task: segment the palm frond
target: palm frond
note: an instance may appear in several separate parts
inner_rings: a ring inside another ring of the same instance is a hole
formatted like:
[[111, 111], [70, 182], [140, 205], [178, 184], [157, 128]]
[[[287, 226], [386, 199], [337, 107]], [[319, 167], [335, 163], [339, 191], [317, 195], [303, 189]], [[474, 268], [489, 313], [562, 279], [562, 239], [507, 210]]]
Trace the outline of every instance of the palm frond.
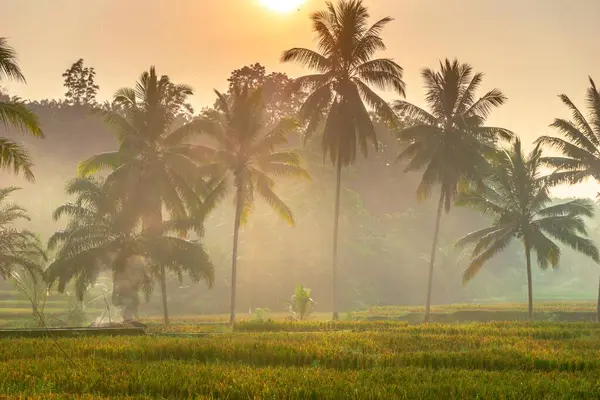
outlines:
[[399, 100], [394, 103], [393, 107], [398, 114], [406, 118], [410, 121], [414, 121], [420, 124], [434, 126], [437, 122], [434, 116], [423, 109], [408, 102], [401, 100]]
[[597, 160], [596, 156], [585, 149], [567, 141], [563, 139], [558, 138], [549, 136], [540, 136], [535, 142], [535, 144], [546, 145], [552, 148], [554, 148], [560, 151], [567, 157], [578, 159], [585, 162], [589, 163], [593, 163]]
[[595, 84], [594, 80], [590, 76], [589, 79], [590, 87], [588, 88], [587, 95], [586, 99], [588, 107], [590, 111], [591, 123], [595, 130], [596, 137], [600, 140], [600, 93]]
[[291, 209], [274, 193], [272, 189], [274, 185], [271, 179], [264, 174], [256, 170], [253, 170], [250, 175], [253, 182], [258, 193], [277, 213], [283, 220], [291, 226], [295, 226], [295, 223]]
[[361, 97], [364, 102], [370, 107], [385, 121], [391, 123], [395, 123], [398, 119], [391, 106], [384, 100], [372, 90], [363, 82], [355, 78], [354, 82]]
[[576, 215], [588, 217], [593, 217], [595, 213], [594, 204], [591, 200], [585, 199], [576, 199], [568, 202], [547, 207], [543, 209], [538, 211], [538, 214], [542, 216], [560, 216], [565, 215], [576, 216]]
[[507, 230], [502, 236], [498, 237], [482, 252], [472, 260], [467, 269], [464, 271], [462, 280], [464, 284], [468, 283], [481, 269], [485, 263], [503, 250], [509, 245], [513, 237], [513, 233], [511, 230]]
[[405, 97], [406, 84], [403, 80], [403, 68], [391, 59], [387, 58], [377, 59], [369, 60], [356, 67], [354, 72], [360, 80], [381, 90], [393, 89], [400, 96]]
[[17, 59], [17, 55], [16, 51], [12, 47], [8, 45], [8, 40], [4, 37], [0, 37], [0, 79], [6, 77], [6, 78], [22, 82], [26, 81], [24, 76], [21, 71], [18, 65]]
[[11, 126], [15, 127], [23, 132], [27, 132], [36, 137], [44, 138], [44, 135], [40, 126], [39, 119], [35, 113], [28, 108], [24, 101], [23, 101], [18, 98], [14, 98], [8, 101], [4, 101], [0, 102], [0, 121], [7, 129]]
[[599, 140], [593, 134], [593, 132], [588, 132], [589, 126], [584, 127], [583, 131], [578, 128], [568, 121], [563, 119], [556, 119], [550, 126], [556, 129], [568, 138], [573, 143], [577, 146], [580, 147], [593, 154], [598, 152], [597, 148], [600, 144], [595, 142]]
[[[559, 97], [563, 103], [570, 109], [572, 113], [572, 117], [576, 125], [572, 124], [570, 121], [562, 120], [568, 124], [581, 131], [582, 134], [592, 143], [596, 146], [600, 146], [600, 140], [594, 132], [592, 128], [584, 116], [566, 94], [560, 94]], [[559, 129], [561, 127], [556, 127]]]
[[528, 246], [536, 252], [538, 264], [543, 271], [550, 266], [555, 267], [558, 265], [561, 255], [561, 251], [559, 247], [549, 239], [540, 231], [534, 230], [528, 237]]
[[327, 72], [330, 67], [330, 63], [328, 59], [322, 55], [312, 50], [303, 48], [292, 48], [284, 52], [281, 57], [281, 62], [296, 62], [310, 69], [316, 70], [322, 72]]
[[78, 172], [81, 177], [85, 177], [106, 169], [113, 170], [117, 168], [122, 162], [123, 155], [119, 152], [106, 152], [108, 153], [103, 153], [93, 156], [88, 159], [81, 162], [78, 167]]
[[33, 162], [27, 151], [19, 144], [11, 140], [3, 138], [0, 138], [0, 168], [7, 170], [11, 170], [16, 174], [22, 173], [26, 179], [33, 182], [35, 179], [33, 172], [32, 173]]
[[505, 95], [498, 89], [493, 89], [487, 93], [473, 104], [464, 114], [467, 115], [475, 115], [484, 119], [486, 119], [489, 115], [492, 110], [504, 104], [507, 99]]

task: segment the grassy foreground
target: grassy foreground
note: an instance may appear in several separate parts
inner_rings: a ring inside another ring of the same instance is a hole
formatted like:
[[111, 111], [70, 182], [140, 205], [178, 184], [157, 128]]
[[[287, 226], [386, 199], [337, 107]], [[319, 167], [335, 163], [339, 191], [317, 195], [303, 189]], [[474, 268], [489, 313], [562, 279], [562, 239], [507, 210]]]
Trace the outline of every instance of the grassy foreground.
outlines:
[[135, 398], [320, 399], [422, 398], [541, 399], [600, 398], [600, 325], [584, 323], [537, 323], [532, 325], [517, 323], [493, 323], [461, 325], [410, 325], [400, 322], [347, 322], [334, 323], [314, 322], [297, 324], [280, 322], [260, 323], [240, 323], [238, 331], [202, 337], [186, 337], [192, 326], [186, 325], [171, 330], [180, 332], [181, 337], [168, 337], [159, 329], [144, 337], [60, 339], [59, 343], [75, 363], [74, 368], [50, 339], [0, 339], [0, 392], [9, 399], [26, 398], [71, 399]]

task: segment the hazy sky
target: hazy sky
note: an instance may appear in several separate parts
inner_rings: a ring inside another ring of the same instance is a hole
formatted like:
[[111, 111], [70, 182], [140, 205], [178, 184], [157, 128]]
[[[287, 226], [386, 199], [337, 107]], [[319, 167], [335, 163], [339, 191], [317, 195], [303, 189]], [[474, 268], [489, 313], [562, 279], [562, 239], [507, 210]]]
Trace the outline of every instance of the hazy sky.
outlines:
[[[34, 99], [63, 97], [61, 73], [79, 58], [84, 58], [87, 65], [96, 67], [101, 99], [109, 99], [116, 88], [132, 85], [142, 71], [152, 64], [156, 65], [159, 73], [169, 74], [174, 81], [192, 85], [196, 91], [193, 103], [198, 108], [213, 101], [212, 88], [224, 89], [230, 70], [258, 61], [271, 70], [280, 70], [293, 76], [303, 71], [297, 67], [278, 63], [282, 49], [298, 46], [312, 46], [312, 35], [308, 15], [325, 4], [325, 0], [309, 0], [297, 11], [285, 16], [267, 10], [256, 0], [0, 0], [0, 32], [19, 53], [20, 64], [28, 81], [28, 85], [6, 84], [12, 94]], [[509, 97], [508, 103], [492, 115], [491, 123], [512, 129], [530, 143], [538, 135], [552, 132], [547, 127], [555, 117], [568, 115], [556, 96], [560, 93], [567, 94], [582, 108], [589, 75], [600, 81], [600, 0], [365, 0], [373, 19], [391, 15], [395, 19], [383, 33], [388, 50], [384, 55], [395, 58], [404, 68], [408, 99], [420, 105], [423, 94], [419, 71], [423, 66], [436, 67], [439, 59], [449, 57], [471, 63], [477, 71], [486, 72], [483, 89], [498, 87]], [[588, 185], [588, 192], [597, 190]]]

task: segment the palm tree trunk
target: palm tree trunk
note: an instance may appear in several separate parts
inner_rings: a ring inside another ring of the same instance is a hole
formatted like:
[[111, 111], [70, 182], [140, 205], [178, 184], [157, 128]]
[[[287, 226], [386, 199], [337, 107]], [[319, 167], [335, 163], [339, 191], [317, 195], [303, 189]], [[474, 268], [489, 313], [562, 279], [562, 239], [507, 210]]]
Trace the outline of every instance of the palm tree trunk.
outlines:
[[533, 300], [532, 285], [531, 262], [531, 252], [528, 243], [527, 239], [525, 237], [524, 242], [526, 257], [527, 270], [528, 290], [528, 320], [531, 321], [533, 320]]
[[432, 247], [430, 258], [430, 264], [428, 280], [428, 286], [426, 302], [424, 321], [429, 323], [430, 319], [431, 298], [432, 294], [433, 273], [437, 248], [438, 238], [441, 219], [444, 201], [444, 191], [442, 187], [440, 194], [439, 202], [437, 212], [436, 218], [436, 222]]
[[596, 322], [600, 322], [600, 278], [598, 278], [598, 304], [596, 308]]
[[[160, 231], [162, 222], [162, 205], [160, 197], [155, 197], [157, 198], [149, 199], [150, 203], [148, 205], [148, 212], [145, 216], [143, 223], [143, 230], [152, 235], [161, 235]], [[165, 326], [169, 326], [170, 322], [169, 318], [168, 305], [166, 279], [166, 271], [164, 265], [160, 265], [160, 273], [159, 278], [161, 290], [164, 322]]]
[[340, 199], [342, 164], [338, 153], [336, 181], [336, 195], [335, 202], [334, 221], [333, 236], [332, 279], [333, 312], [333, 321], [338, 320], [339, 316], [337, 308], [337, 255], [338, 241], [339, 221]]
[[160, 265], [160, 279], [162, 299], [163, 311], [164, 320], [165, 326], [169, 326], [170, 322], [169, 317], [168, 307], [167, 294], [166, 277], [166, 273], [164, 265]]
[[236, 295], [237, 268], [238, 248], [238, 242], [242, 204], [243, 199], [242, 186], [238, 184], [236, 199], [236, 210], [234, 224], [233, 253], [232, 251], [232, 268], [231, 289], [230, 312], [230, 323], [233, 327], [235, 324], [235, 317]]

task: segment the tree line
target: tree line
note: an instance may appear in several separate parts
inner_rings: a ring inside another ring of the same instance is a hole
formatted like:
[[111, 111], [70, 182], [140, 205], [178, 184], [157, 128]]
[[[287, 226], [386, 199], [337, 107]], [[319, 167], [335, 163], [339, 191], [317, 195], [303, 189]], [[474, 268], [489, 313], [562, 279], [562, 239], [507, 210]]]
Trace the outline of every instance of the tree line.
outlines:
[[[338, 240], [342, 171], [355, 163], [357, 155], [379, 147], [375, 124], [384, 123], [396, 132], [401, 144], [398, 159], [405, 171], [423, 173], [416, 191], [421, 200], [440, 190], [431, 252], [425, 318], [428, 322], [441, 216], [455, 205], [468, 206], [492, 217], [492, 226], [469, 234], [458, 241], [458, 246], [473, 243], [472, 258], [462, 278], [467, 283], [487, 261], [517, 238], [523, 243], [528, 281], [529, 314], [532, 318], [531, 252], [535, 253], [540, 268], [557, 267], [561, 253], [557, 241], [599, 262], [597, 246], [588, 237], [584, 218], [593, 216], [593, 203], [582, 198], [559, 204], [550, 204], [549, 188], [560, 183], [578, 183], [590, 177], [600, 179], [596, 171], [600, 144], [600, 95], [591, 77], [587, 101], [590, 115], [584, 116], [565, 94], [560, 97], [573, 114], [572, 120], [557, 119], [552, 125], [562, 137], [540, 137], [531, 153], [526, 155], [516, 134], [506, 129], [485, 124], [491, 112], [508, 100], [498, 88], [477, 96], [484, 74], [474, 72], [470, 65], [446, 58], [437, 70], [426, 68], [421, 73], [425, 83], [427, 111], [404, 100], [387, 103], [375, 90], [390, 90], [403, 99], [405, 95], [403, 68], [390, 58], [376, 58], [377, 52], [386, 49], [380, 33], [393, 19], [386, 17], [370, 25], [368, 9], [359, 0], [342, 0], [311, 16], [318, 49], [293, 48], [283, 52], [282, 62], [297, 62], [314, 72], [295, 79], [275, 74], [264, 82], [233, 80], [227, 93], [216, 92], [216, 104], [194, 116], [187, 100], [194, 90], [150, 69], [142, 74], [134, 87], [118, 89], [111, 103], [91, 106], [114, 132], [119, 148], [81, 161], [77, 175], [66, 188], [76, 199], [57, 208], [54, 219], [69, 218], [65, 228], [52, 235], [47, 247], [54, 255], [40, 276], [62, 292], [73, 281], [80, 298], [103, 271], [113, 274], [113, 304], [123, 307], [125, 320], [136, 316], [139, 291], [151, 294], [156, 280], [161, 288], [165, 324], [169, 324], [166, 273], [187, 274], [195, 281], [214, 282], [214, 267], [203, 245], [204, 221], [231, 190], [235, 200], [231, 278], [230, 322], [235, 323], [237, 256], [240, 230], [247, 222], [259, 196], [290, 225], [295, 225], [292, 211], [275, 191], [278, 177], [310, 179], [297, 152], [292, 150], [288, 139], [293, 132], [301, 132], [306, 141], [320, 133], [322, 156], [335, 167], [336, 179], [331, 278], [333, 318], [338, 319]], [[6, 239], [0, 273], [6, 278], [17, 265], [33, 269], [43, 263], [47, 253], [36, 236], [22, 231], [21, 243]], [[22, 100], [13, 98], [0, 103], [1, 122], [42, 138], [39, 121]], [[80, 59], [64, 77], [79, 90], [69, 90], [67, 96], [73, 104], [91, 103], [98, 88], [93, 84], [94, 70], [84, 68]], [[2, 139], [1, 166], [33, 180], [32, 161], [25, 150], [14, 141]], [[13, 50], [3, 38], [0, 42], [0, 78], [24, 80]], [[550, 158], [541, 154], [544, 146], [558, 149], [563, 155]], [[12, 218], [2, 219], [9, 232], [11, 220], [27, 216], [4, 209]], [[550, 166], [552, 173], [544, 175], [543, 168]]]

